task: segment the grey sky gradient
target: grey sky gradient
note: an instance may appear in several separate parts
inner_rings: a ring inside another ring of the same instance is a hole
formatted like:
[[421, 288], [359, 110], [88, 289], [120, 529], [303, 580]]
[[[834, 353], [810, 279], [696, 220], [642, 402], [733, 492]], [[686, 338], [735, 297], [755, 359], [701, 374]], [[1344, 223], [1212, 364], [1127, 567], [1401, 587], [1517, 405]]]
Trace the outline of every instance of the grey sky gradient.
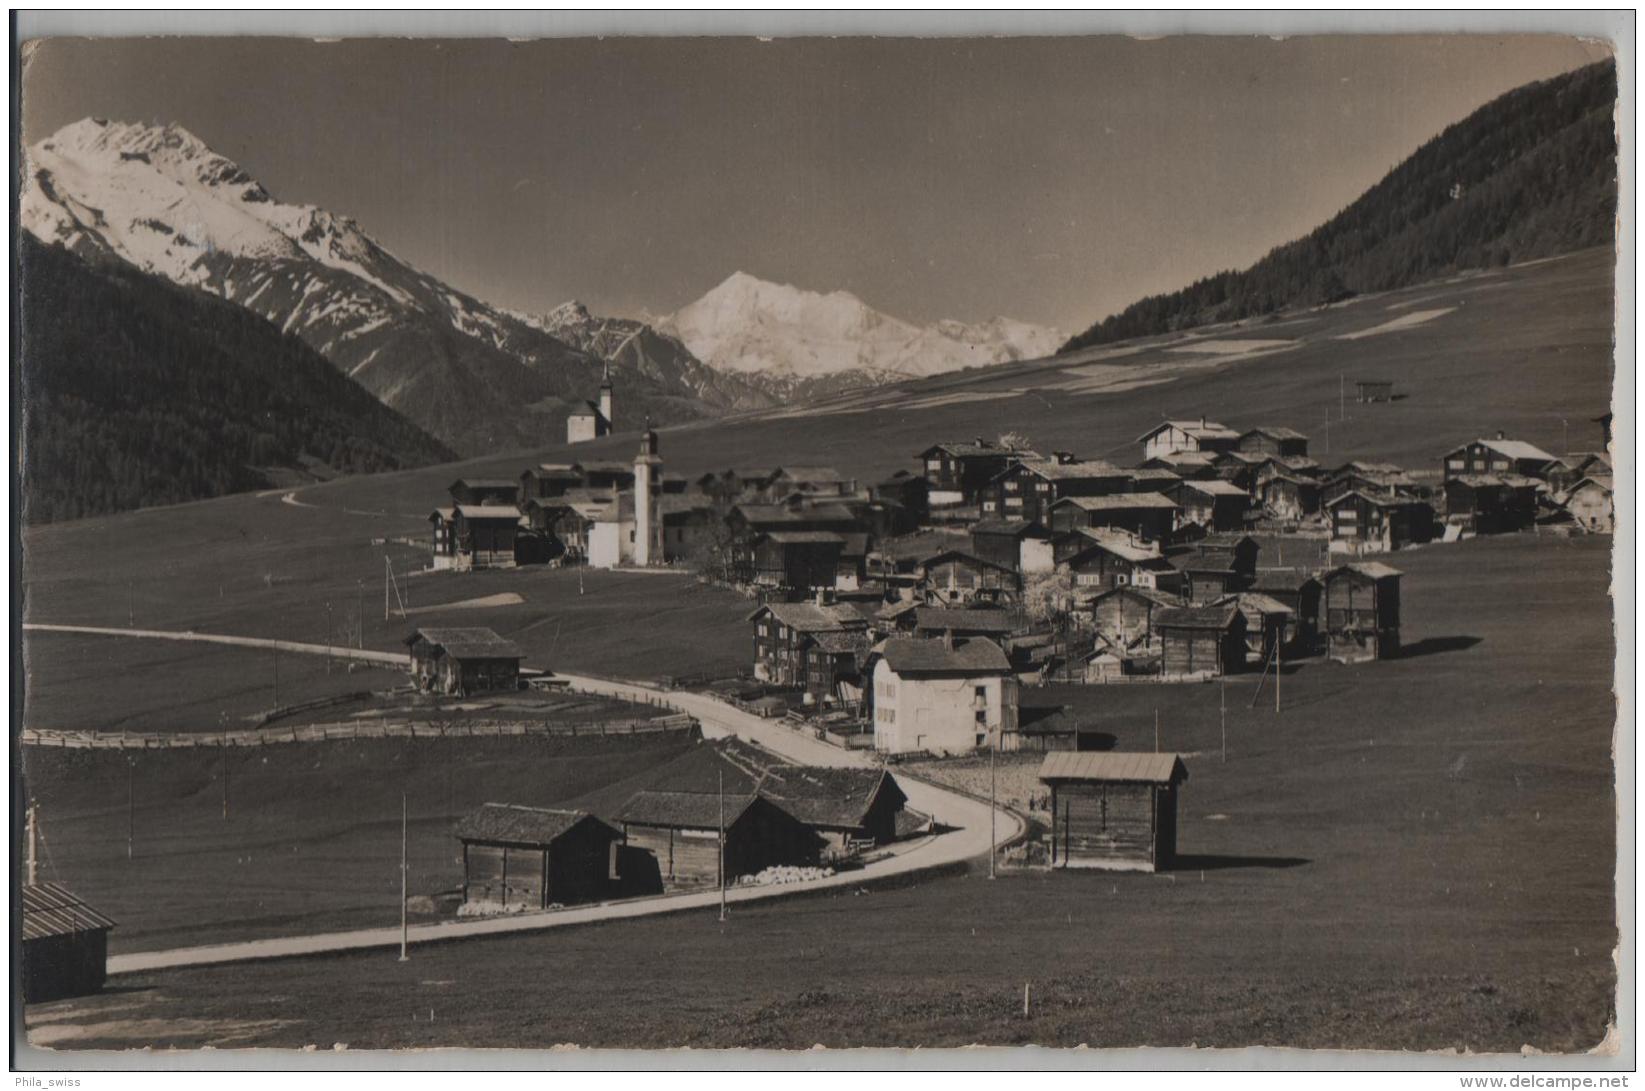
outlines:
[[524, 42], [486, 41], [207, 39], [50, 40], [35, 47], [23, 73], [23, 134], [30, 143], [83, 116], [180, 123], [241, 164], [281, 199], [350, 214], [391, 251], [483, 299], [539, 312], [573, 297], [604, 313], [664, 312], [689, 302], [737, 270], [818, 290], [847, 289], [885, 311], [916, 321], [1006, 315], [1076, 331], [1141, 296], [1252, 261], [1335, 213], [1425, 140], [1502, 91], [1603, 58], [1604, 48], [1568, 37], [1446, 37], [915, 39], [579, 39]]

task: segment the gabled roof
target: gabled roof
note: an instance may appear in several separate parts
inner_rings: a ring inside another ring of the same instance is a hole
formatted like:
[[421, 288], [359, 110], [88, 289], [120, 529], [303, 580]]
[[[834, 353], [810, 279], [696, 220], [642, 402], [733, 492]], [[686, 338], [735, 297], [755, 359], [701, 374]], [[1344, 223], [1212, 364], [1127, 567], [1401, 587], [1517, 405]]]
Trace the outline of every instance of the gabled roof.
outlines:
[[927, 458], [934, 452], [940, 451], [952, 457], [963, 458], [998, 456], [1028, 456], [1037, 457], [1034, 452], [1025, 448], [1015, 449], [979, 439], [967, 442], [939, 442], [922, 451], [919, 457]]
[[1272, 592], [1279, 591], [1293, 593], [1300, 591], [1310, 582], [1317, 582], [1316, 578], [1309, 572], [1303, 569], [1290, 567], [1258, 568], [1251, 589], [1260, 592]]
[[1180, 450], [1167, 452], [1152, 456], [1142, 465], [1145, 469], [1150, 462], [1159, 462], [1171, 466], [1209, 467], [1215, 465], [1215, 458], [1211, 453], [1192, 450]]
[[867, 620], [850, 604], [831, 604], [821, 605], [805, 602], [790, 603], [767, 603], [757, 608], [745, 618], [750, 621], [769, 611], [775, 619], [787, 626], [801, 632], [814, 633], [867, 628]]
[[1127, 477], [1127, 471], [1103, 460], [1062, 462], [1053, 458], [1019, 457], [1014, 466], [1005, 470], [993, 480], [999, 480], [1014, 473], [1019, 468], [1029, 473], [1051, 481], [1094, 480]]
[[549, 845], [577, 825], [585, 821], [596, 823], [613, 838], [621, 838], [620, 832], [587, 812], [539, 808], [509, 804], [487, 803], [465, 817], [456, 825], [455, 834], [460, 840], [545, 846]]
[[1117, 511], [1151, 509], [1177, 509], [1179, 504], [1154, 491], [1091, 497], [1066, 497], [1055, 502], [1052, 507], [1068, 504], [1087, 511]]
[[718, 829], [722, 821], [727, 829], [761, 798], [759, 793], [736, 795], [728, 793], [723, 796], [716, 791], [694, 792], [646, 790], [637, 793], [626, 802], [615, 816], [617, 822], [674, 828]]
[[931, 632], [942, 632], [946, 631], [1007, 634], [1019, 627], [1010, 612], [1002, 609], [953, 609], [934, 607], [916, 607], [916, 629]]
[[448, 490], [457, 488], [461, 486], [473, 489], [502, 490], [518, 490], [519, 484], [518, 479], [494, 478], [460, 478], [451, 485]]
[[22, 904], [22, 937], [25, 941], [113, 928], [115, 922], [89, 905], [66, 888], [53, 882], [21, 886]]
[[840, 534], [824, 531], [768, 531], [761, 534], [757, 540], [767, 540], [782, 545], [800, 545], [807, 544], [826, 545], [831, 544], [843, 547], [844, 539]]
[[872, 640], [866, 629], [854, 631], [826, 631], [814, 633], [812, 637], [813, 642], [822, 650], [831, 654], [842, 654], [849, 653], [861, 655], [867, 653], [872, 645]]
[[995, 518], [980, 520], [970, 526], [970, 534], [983, 534], [1008, 535], [1016, 538], [1029, 537], [1045, 537], [1050, 533], [1036, 522], [1030, 521]]
[[1304, 440], [1308, 438], [1305, 434], [1291, 428], [1275, 426], [1259, 426], [1247, 430], [1240, 435], [1240, 439], [1255, 435], [1261, 435], [1280, 440]]
[[[1480, 438], [1474, 442], [1508, 458], [1519, 460], [1530, 460], [1544, 463], [1554, 461], [1555, 457], [1532, 444], [1524, 441], [1492, 438], [1493, 439]], [[1471, 444], [1465, 444], [1453, 449], [1448, 454], [1465, 449]]]
[[1613, 479], [1607, 476], [1592, 475], [1584, 477], [1568, 489], [1566, 495], [1568, 496], [1586, 488], [1597, 488], [1608, 494], [1613, 493]]
[[1162, 609], [1154, 615], [1153, 622], [1156, 629], [1171, 628], [1220, 631], [1228, 629], [1239, 612], [1237, 607], [1230, 605], [1201, 606], [1175, 606]]
[[1156, 547], [1139, 543], [1128, 534], [1108, 528], [1082, 528], [1075, 528], [1074, 534], [1089, 544], [1068, 559], [1076, 559], [1094, 550], [1102, 550], [1133, 563], [1142, 563], [1163, 560], [1162, 554]]
[[441, 649], [447, 654], [457, 659], [472, 658], [502, 658], [523, 659], [525, 654], [516, 645], [488, 627], [439, 627], [435, 628], [418, 628], [403, 641], [409, 646], [421, 640]]
[[1352, 572], [1376, 580], [1404, 575], [1401, 571], [1383, 563], [1374, 561], [1340, 565], [1321, 574], [1321, 579], [1327, 579], [1341, 572]]
[[1178, 755], [1173, 753], [1052, 751], [1047, 753], [1040, 769], [1039, 778], [1042, 782], [1080, 781], [1171, 784], [1186, 780], [1188, 775]]
[[467, 520], [483, 520], [504, 519], [516, 522], [520, 517], [520, 512], [516, 507], [501, 505], [481, 505], [457, 504], [455, 509]]
[[1237, 440], [1240, 434], [1217, 422], [1200, 419], [1194, 420], [1165, 420], [1139, 437], [1136, 442], [1146, 443], [1146, 441], [1159, 433], [1173, 427], [1198, 440], [1215, 439]]
[[1001, 675], [1011, 673], [1010, 663], [1003, 650], [990, 640], [980, 637], [954, 640], [952, 650], [944, 640], [913, 637], [891, 637], [875, 648], [894, 672], [903, 677], [945, 674], [978, 675]]
[[1408, 496], [1390, 495], [1378, 495], [1359, 489], [1350, 489], [1326, 502], [1326, 508], [1334, 508], [1350, 498], [1357, 497], [1378, 508], [1397, 508], [1423, 504], [1424, 502]]
[[1189, 488], [1207, 495], [1216, 496], [1235, 496], [1249, 498], [1249, 493], [1244, 489], [1237, 486], [1230, 482], [1217, 479], [1209, 480], [1185, 480], [1172, 488]]
[[1137, 467], [1127, 472], [1127, 476], [1133, 481], [1156, 481], [1173, 482], [1181, 479], [1180, 475], [1169, 469], [1162, 467]]
[[1244, 611], [1267, 615], [1285, 614], [1289, 615], [1295, 612], [1289, 607], [1268, 595], [1257, 592], [1247, 591], [1224, 596], [1216, 600], [1214, 605], [1232, 604]]
[[856, 519], [849, 509], [838, 503], [809, 504], [794, 508], [780, 504], [762, 504], [742, 503], [732, 509], [749, 523], [756, 526], [820, 521], [841, 522], [852, 522]]
[[961, 561], [982, 567], [990, 568], [1016, 576], [1016, 570], [1012, 567], [979, 557], [960, 549], [949, 549], [920, 561], [921, 565], [927, 567], [949, 561]]
[[798, 765], [733, 736], [703, 743], [660, 768], [648, 785], [652, 792], [677, 792], [715, 796], [722, 782], [727, 795], [728, 824], [731, 801], [756, 792], [805, 824], [817, 827], [850, 830], [860, 828], [877, 798], [886, 793], [898, 805], [907, 799], [894, 777], [882, 768], [835, 768]]
[[823, 484], [835, 484], [842, 483], [846, 480], [835, 468], [822, 466], [785, 466], [779, 468], [769, 479], [773, 481], [784, 479], [800, 483]]
[[1117, 595], [1123, 595], [1143, 598], [1160, 607], [1173, 608], [1182, 605], [1180, 598], [1156, 589], [1127, 584], [1114, 587], [1092, 596], [1087, 600], [1093, 605], [1103, 599]]

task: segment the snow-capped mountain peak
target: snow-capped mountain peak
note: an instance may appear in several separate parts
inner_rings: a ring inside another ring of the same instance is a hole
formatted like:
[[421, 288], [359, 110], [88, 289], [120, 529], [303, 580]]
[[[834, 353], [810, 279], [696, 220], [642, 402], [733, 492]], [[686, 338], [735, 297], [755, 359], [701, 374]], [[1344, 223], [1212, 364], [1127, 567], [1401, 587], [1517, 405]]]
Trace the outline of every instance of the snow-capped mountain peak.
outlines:
[[659, 328], [678, 336], [701, 361], [723, 371], [760, 374], [782, 381], [804, 380], [856, 372], [879, 377], [918, 377], [962, 368], [1050, 354], [1064, 340], [1060, 332], [1002, 318], [975, 325], [945, 319], [923, 328], [876, 310], [848, 291], [838, 290], [826, 294], [775, 283], [738, 270], [696, 301], [658, 322]]

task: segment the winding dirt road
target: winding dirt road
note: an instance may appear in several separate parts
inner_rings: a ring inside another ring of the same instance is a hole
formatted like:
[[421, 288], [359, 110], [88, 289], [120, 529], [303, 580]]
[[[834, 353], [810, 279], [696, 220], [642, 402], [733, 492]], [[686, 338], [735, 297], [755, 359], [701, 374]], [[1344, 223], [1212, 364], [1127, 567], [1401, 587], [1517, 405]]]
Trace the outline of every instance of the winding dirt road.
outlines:
[[[725, 895], [729, 906], [813, 891], [855, 886], [880, 879], [942, 868], [986, 854], [990, 851], [990, 807], [984, 802], [920, 781], [899, 777], [910, 806], [932, 816], [944, 832], [891, 846], [886, 855], [856, 870], [807, 882], [780, 886], [731, 888]], [[636, 683], [562, 674], [574, 690], [674, 708], [698, 718], [706, 737], [738, 736], [801, 764], [838, 767], [871, 767], [874, 759], [861, 752], [843, 750], [796, 731], [779, 721], [762, 719], [704, 694], [662, 690]], [[107, 959], [110, 975], [166, 968], [394, 947], [401, 942], [401, 928], [395, 926], [117, 955]], [[407, 929], [406, 942], [411, 945], [479, 936], [537, 931], [579, 924], [717, 907], [720, 897], [717, 890], [591, 904], [549, 912], [421, 925]], [[152, 630], [29, 623], [23, 630], [237, 645], [405, 666], [407, 655], [279, 640], [171, 630]], [[1020, 832], [1022, 821], [1005, 809], [994, 809], [994, 835], [999, 843], [1009, 841]]]

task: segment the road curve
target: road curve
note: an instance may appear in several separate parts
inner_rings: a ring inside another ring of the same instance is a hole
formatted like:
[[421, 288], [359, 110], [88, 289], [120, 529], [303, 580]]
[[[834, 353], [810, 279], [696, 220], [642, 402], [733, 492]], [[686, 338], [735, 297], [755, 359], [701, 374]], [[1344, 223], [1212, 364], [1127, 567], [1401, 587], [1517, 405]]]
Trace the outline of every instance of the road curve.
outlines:
[[[807, 892], [855, 886], [889, 877], [942, 868], [988, 854], [991, 842], [1006, 842], [1021, 832], [1021, 819], [1003, 808], [994, 808], [992, 833], [989, 804], [906, 776], [899, 780], [912, 807], [932, 816], [945, 832], [890, 846], [888, 853], [858, 869], [807, 882], [780, 886], [730, 888], [725, 897], [729, 906]], [[562, 674], [574, 690], [676, 708], [697, 718], [709, 738], [735, 734], [801, 764], [840, 767], [870, 767], [877, 763], [864, 752], [843, 750], [792, 729], [783, 722], [759, 718], [706, 694], [662, 690], [638, 683]], [[116, 955], [108, 958], [108, 974], [123, 974], [167, 968], [395, 947], [402, 941], [399, 927], [386, 927]], [[600, 903], [549, 912], [418, 925], [405, 931], [408, 945], [480, 936], [538, 931], [597, 921], [617, 920], [716, 907], [721, 899], [717, 890]], [[28, 623], [24, 630], [202, 642], [266, 648], [403, 665], [407, 655], [288, 641], [192, 632]]]

